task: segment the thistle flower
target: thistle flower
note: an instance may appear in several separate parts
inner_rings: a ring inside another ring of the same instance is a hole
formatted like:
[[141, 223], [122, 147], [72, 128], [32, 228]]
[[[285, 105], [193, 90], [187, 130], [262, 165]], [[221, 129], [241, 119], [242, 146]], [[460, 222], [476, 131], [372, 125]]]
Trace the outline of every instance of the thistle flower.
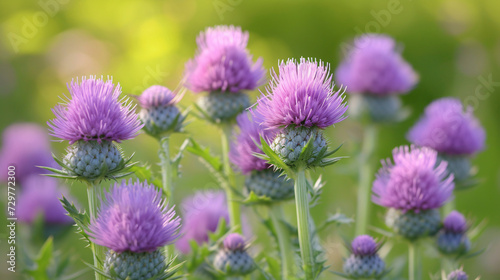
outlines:
[[64, 140], [68, 140], [71, 145], [79, 140], [88, 141], [96, 141], [100, 143], [103, 141], [111, 141], [122, 142], [120, 141], [134, 138], [142, 126], [131, 104], [125, 99], [118, 100], [121, 93], [121, 87], [113, 85], [112, 80], [105, 81], [92, 76], [89, 79], [83, 78], [80, 83], [74, 79], [68, 87], [71, 97], [66, 103], [58, 105], [52, 110], [57, 117], [48, 123], [51, 129], [51, 135]]
[[197, 37], [198, 50], [194, 59], [189, 61], [186, 65], [186, 86], [192, 91], [197, 93], [205, 91], [209, 92], [214, 91], [238, 93], [243, 90], [253, 90], [262, 84], [265, 72], [262, 66], [262, 59], [258, 59], [254, 64], [252, 61], [252, 57], [246, 48], [249, 36], [248, 32], [243, 32], [240, 27], [228, 26], [215, 26], [217, 27], [208, 28]]
[[409, 132], [406, 137], [416, 145], [429, 147], [443, 154], [450, 155], [472, 155], [484, 149], [485, 141], [485, 131], [473, 114], [472, 108], [468, 108], [464, 111], [462, 104], [458, 99], [452, 98], [442, 98], [433, 102], [425, 109], [425, 113], [421, 118]]
[[337, 69], [335, 75], [339, 83], [347, 87], [348, 93], [384, 96], [399, 94], [405, 94], [414, 87], [418, 80], [418, 76], [407, 62], [402, 57], [400, 53], [397, 49], [395, 41], [390, 37], [386, 35], [372, 34], [368, 34], [356, 38], [354, 41], [355, 46], [348, 51], [346, 58]]
[[68, 216], [66, 211], [58, 199], [67, 194], [67, 189], [58, 186], [56, 178], [44, 177], [36, 175], [31, 175], [24, 181], [22, 190], [18, 200], [18, 205], [16, 215], [19, 221], [31, 224], [35, 221], [37, 215], [42, 214], [45, 222], [49, 224], [70, 224], [74, 221]]
[[224, 192], [214, 191], [205, 191], [203, 192], [198, 192], [184, 200], [182, 204], [182, 208], [184, 213], [183, 218], [183, 226], [181, 230], [182, 235], [176, 243], [176, 246], [179, 251], [185, 254], [189, 253], [191, 249], [189, 244], [192, 239], [199, 244], [206, 243], [209, 239], [208, 232], [215, 232], [222, 218], [228, 223], [229, 221], [229, 215], [227, 211], [226, 198]]
[[127, 251], [136, 253], [147, 252], [153, 252], [159, 248], [172, 243], [179, 237], [178, 230], [180, 226], [180, 219], [176, 217], [173, 208], [169, 209], [165, 201], [161, 196], [161, 191], [157, 190], [154, 186], [146, 183], [142, 183], [138, 180], [134, 183], [131, 178], [127, 183], [124, 179], [121, 184], [116, 183], [101, 199], [101, 207], [98, 212], [97, 218], [93, 218], [90, 224], [88, 233], [92, 242], [110, 249], [115, 252], [119, 253]]
[[458, 269], [458, 270], [453, 271], [447, 276], [447, 280], [468, 280], [468, 276], [462, 269]]
[[349, 248], [352, 254], [349, 258], [345, 260], [343, 267], [345, 273], [350, 277], [354, 279], [363, 278], [361, 279], [370, 278], [377, 278], [383, 275], [385, 268], [385, 262], [379, 257], [377, 253], [379, 246], [371, 236], [367, 235], [359, 235], [352, 242], [350, 248]]
[[329, 63], [325, 65], [322, 61], [317, 62], [311, 59], [301, 58], [299, 62], [290, 58], [285, 64], [284, 60], [279, 67], [279, 75], [272, 71], [271, 75], [272, 79], [267, 90], [268, 95], [259, 98], [257, 110], [264, 118], [263, 124], [270, 128], [279, 128], [291, 126], [304, 127], [315, 127], [323, 129], [345, 119], [344, 115], [347, 109], [347, 105], [343, 101], [343, 95], [338, 91], [334, 91], [334, 85], [332, 82]]
[[165, 134], [168, 133], [181, 130], [184, 118], [176, 105], [182, 97], [182, 94], [177, 95], [164, 86], [154, 85], [145, 90], [137, 99], [142, 109], [139, 114], [141, 120], [144, 124], [144, 130], [149, 134], [155, 137], [160, 137]]
[[436, 165], [437, 157], [437, 152], [428, 148], [401, 146], [393, 150], [394, 164], [388, 159], [382, 162], [383, 166], [379, 171], [373, 185], [373, 202], [382, 206], [390, 208], [386, 217], [386, 223], [398, 233], [411, 240], [422, 236], [435, 234], [439, 228], [440, 218], [438, 209], [451, 197], [454, 186], [453, 175], [447, 176], [445, 162]]
[[443, 220], [443, 227], [438, 234], [436, 240], [437, 246], [440, 251], [445, 254], [461, 254], [469, 251], [470, 247], [470, 241], [466, 234], [467, 228], [467, 222], [465, 218], [462, 214], [457, 211], [453, 211]]
[[[3, 132], [3, 142], [0, 154], [0, 169], [7, 170], [8, 166], [13, 165], [15, 168], [16, 178], [22, 185], [24, 180], [28, 178], [32, 175], [37, 175], [45, 172], [36, 166], [47, 166], [54, 167], [55, 163], [52, 158], [49, 139], [45, 130], [37, 124], [27, 123], [18, 123], [8, 126]], [[7, 172], [0, 172], [0, 181], [6, 182], [8, 176]]]
[[224, 240], [224, 248], [218, 252], [214, 259], [214, 267], [221, 272], [228, 276], [239, 276], [246, 275], [252, 272], [255, 268], [255, 264], [252, 258], [245, 250], [245, 243], [244, 238], [240, 235], [236, 233], [232, 233], [227, 236]]

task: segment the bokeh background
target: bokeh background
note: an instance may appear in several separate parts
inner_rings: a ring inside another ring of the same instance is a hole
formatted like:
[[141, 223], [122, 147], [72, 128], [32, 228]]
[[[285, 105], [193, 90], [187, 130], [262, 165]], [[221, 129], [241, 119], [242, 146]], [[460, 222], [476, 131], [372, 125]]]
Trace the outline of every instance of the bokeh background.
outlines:
[[[474, 159], [481, 182], [477, 187], [456, 194], [457, 207], [476, 223], [486, 220], [488, 225], [474, 245], [475, 249], [488, 248], [484, 254], [463, 262], [465, 270], [472, 276], [482, 275], [483, 279], [500, 279], [500, 168], [499, 164], [500, 86], [500, 3], [496, 0], [407, 0], [347, 1], [189, 0], [163, 1], [127, 0], [96, 1], [46, 0], [36, 1], [20, 0], [0, 2], [0, 130], [16, 122], [34, 122], [46, 127], [46, 121], [54, 117], [50, 109], [60, 101], [59, 97], [68, 93], [66, 83], [79, 76], [98, 75], [110, 76], [123, 87], [123, 94], [139, 94], [150, 85], [158, 84], [173, 88], [181, 86], [184, 65], [194, 54], [196, 48], [195, 39], [199, 32], [210, 26], [225, 24], [238, 25], [250, 32], [249, 48], [254, 57], [262, 57], [266, 68], [276, 67], [279, 60], [291, 57], [314, 57], [331, 63], [333, 69], [338, 65], [342, 54], [342, 43], [361, 33], [373, 32], [390, 34], [400, 43], [405, 57], [420, 75], [420, 84], [402, 100], [413, 112], [403, 123], [381, 128], [376, 154], [377, 159], [388, 157], [393, 147], [408, 143], [404, 136], [428, 103], [439, 97], [454, 96], [471, 106], [487, 131], [487, 148]], [[314, 220], [320, 221], [338, 210], [353, 218], [356, 205], [356, 152], [362, 136], [362, 127], [352, 118], [326, 131], [333, 145], [345, 143], [339, 154], [352, 157], [321, 171], [327, 183], [320, 205], [313, 209]], [[194, 156], [187, 154], [182, 163], [184, 176], [176, 182], [176, 203], [196, 189], [218, 188], [214, 179]], [[346, 253], [341, 243], [341, 236], [352, 238], [353, 226], [331, 227], [321, 235], [332, 269], [341, 270], [341, 259]], [[220, 152], [220, 137], [215, 128], [191, 116], [193, 121], [187, 128], [188, 135], [177, 135], [172, 139], [175, 151], [189, 134], [216, 152]], [[143, 134], [122, 145], [126, 154], [136, 153], [134, 159], [156, 165], [158, 144], [151, 138]], [[91, 261], [91, 255], [75, 232], [71, 232], [64, 237], [56, 239], [56, 246], [76, 258], [74, 269], [84, 268], [80, 260]], [[424, 261], [425, 279], [427, 273], [436, 275], [439, 271], [439, 257], [426, 249], [429, 254]], [[405, 243], [395, 243], [390, 254], [396, 272], [405, 255]], [[83, 205], [87, 205], [84, 185], [75, 183], [70, 186], [70, 193]], [[383, 228], [383, 208], [372, 206], [372, 219], [374, 226]], [[5, 261], [1, 263], [0, 279], [19, 279], [21, 274], [6, 272]], [[188, 91], [180, 105], [187, 107], [197, 98]], [[62, 154], [67, 144], [54, 142], [52, 146], [55, 154]], [[266, 236], [263, 227], [253, 222], [253, 232]], [[5, 250], [5, 227], [1, 226], [2, 260]], [[18, 227], [20, 234], [31, 230], [27, 225]], [[6, 191], [1, 191], [2, 207], [5, 207]], [[288, 211], [293, 219], [293, 206], [288, 204]], [[92, 276], [89, 272], [80, 278], [89, 280]], [[325, 272], [325, 280], [335, 277]], [[250, 94], [255, 101], [257, 91]], [[250, 221], [255, 221], [249, 212]]]

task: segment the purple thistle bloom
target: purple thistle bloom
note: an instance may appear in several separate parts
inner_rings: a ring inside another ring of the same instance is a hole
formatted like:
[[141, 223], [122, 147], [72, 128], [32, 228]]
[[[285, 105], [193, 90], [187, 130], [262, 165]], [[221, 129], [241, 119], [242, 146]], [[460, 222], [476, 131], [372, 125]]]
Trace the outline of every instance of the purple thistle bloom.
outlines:
[[436, 166], [437, 152], [431, 149], [423, 147], [424, 148], [401, 146], [393, 150], [394, 165], [389, 159], [381, 162], [383, 166], [379, 171], [373, 184], [373, 193], [372, 198], [373, 202], [381, 206], [399, 209], [404, 213], [411, 210], [416, 213], [426, 210], [439, 208], [452, 196], [452, 192], [454, 188], [453, 175], [448, 176], [446, 171], [447, 163], [443, 162]]
[[64, 140], [68, 140], [71, 144], [79, 140], [89, 141], [96, 140], [100, 143], [104, 140], [120, 142], [125, 140], [134, 138], [143, 125], [140, 123], [132, 105], [126, 98], [118, 99], [121, 92], [121, 88], [119, 84], [115, 87], [111, 79], [106, 81], [92, 76], [89, 79], [83, 78], [80, 84], [74, 79], [68, 87], [72, 97], [65, 103], [58, 105], [52, 110], [57, 117], [47, 124], [51, 127], [51, 135]]
[[447, 277], [448, 280], [468, 280], [468, 275], [461, 269], [457, 269], [459, 270], [452, 271]]
[[329, 72], [330, 68], [329, 63], [325, 66], [323, 62], [319, 61], [319, 63], [314, 60], [301, 58], [299, 63], [295, 59], [290, 59], [285, 63], [283, 60], [279, 66], [279, 75], [272, 70], [272, 79], [267, 90], [268, 96], [263, 96], [258, 100], [259, 105], [256, 110], [264, 117], [264, 125], [270, 128], [276, 128], [287, 127], [291, 125], [297, 126], [325, 128], [345, 119], [344, 115], [347, 109], [347, 105], [343, 103], [344, 97], [340, 91], [334, 91], [334, 85], [332, 82], [332, 77]]
[[231, 144], [231, 148], [229, 153], [229, 157], [232, 163], [234, 164], [246, 175], [255, 170], [264, 170], [269, 168], [270, 166], [266, 161], [255, 156], [254, 153], [262, 153], [257, 144], [260, 144], [260, 138], [261, 136], [270, 144], [278, 131], [275, 129], [268, 129], [263, 124], [263, 116], [255, 110], [250, 109], [250, 111], [246, 111], [239, 115], [236, 118], [239, 129], [240, 129], [239, 134], [235, 134], [234, 140]]
[[416, 145], [429, 147], [434, 149], [441, 153], [452, 155], [471, 155], [483, 149], [485, 144], [485, 131], [473, 114], [472, 108], [467, 108], [464, 112], [462, 104], [458, 99], [452, 98], [441, 98], [428, 105], [423, 116], [408, 133], [407, 138]]
[[462, 233], [466, 232], [467, 228], [467, 222], [465, 218], [462, 214], [457, 211], [454, 210], [444, 219], [443, 224], [445, 231], [449, 232], [458, 233]]
[[181, 231], [182, 235], [176, 243], [177, 250], [187, 255], [191, 250], [190, 241], [194, 239], [199, 245], [209, 240], [208, 232], [215, 232], [220, 221], [222, 218], [229, 224], [229, 215], [227, 209], [226, 198], [224, 193], [219, 191], [204, 191], [202, 192], [198, 192], [184, 200], [182, 204], [182, 208], [184, 212], [183, 219], [183, 226]]
[[356, 38], [354, 41], [354, 47], [348, 51], [346, 58], [337, 69], [335, 74], [337, 81], [347, 87], [348, 92], [352, 93], [369, 94], [383, 96], [406, 93], [413, 88], [418, 81], [418, 76], [397, 50], [395, 41], [390, 37], [386, 35], [368, 34]]
[[56, 179], [49, 177], [36, 175], [32, 175], [25, 180], [19, 199], [18, 197], [17, 217], [20, 221], [31, 224], [36, 219], [37, 215], [42, 214], [45, 222], [49, 224], [68, 224], [73, 223], [73, 219], [67, 215], [67, 213], [60, 202], [59, 199], [64, 195], [71, 201], [72, 199], [68, 198], [66, 189], [58, 186]]
[[244, 90], [253, 90], [257, 87], [263, 84], [264, 80], [265, 71], [262, 66], [262, 59], [260, 58], [253, 64], [252, 57], [246, 48], [249, 36], [248, 32], [242, 32], [241, 27], [227, 26], [217, 26], [212, 28], [208, 28], [197, 37], [198, 49], [195, 58], [189, 61], [186, 65], [186, 86], [194, 92], [213, 91], [231, 92], [235, 93]]
[[92, 242], [110, 249], [118, 253], [129, 251], [137, 253], [144, 252], [152, 252], [165, 245], [173, 243], [175, 239], [179, 237], [180, 218], [177, 217], [173, 207], [169, 209], [166, 200], [162, 199], [161, 192], [152, 185], [146, 183], [142, 183], [138, 180], [134, 183], [131, 178], [128, 183], [124, 179], [121, 184], [116, 183], [101, 199], [101, 207], [98, 213], [97, 218], [93, 218], [90, 224], [88, 233]]
[[[55, 167], [55, 163], [51, 155], [50, 142], [46, 130], [37, 124], [29, 123], [19, 123], [8, 126], [3, 132], [3, 139], [2, 148], [0, 152], [0, 169], [7, 170], [12, 164], [15, 168], [16, 178], [20, 183], [32, 175], [46, 173], [43, 169], [38, 168], [37, 166], [44, 166]], [[8, 175], [6, 171], [0, 173], [0, 181], [6, 182]]]
[[358, 236], [352, 241], [351, 246], [351, 250], [354, 255], [361, 256], [367, 256], [374, 255], [377, 253], [379, 245], [376, 242], [371, 236], [367, 235], [362, 235]]
[[169, 89], [163, 86], [157, 85], [153, 85], [145, 90], [141, 95], [137, 96], [137, 100], [142, 108], [149, 109], [159, 107], [163, 107], [177, 104], [183, 96], [181, 95], [177, 95]]
[[225, 249], [231, 251], [241, 251], [245, 249], [245, 241], [243, 237], [239, 234], [235, 233], [230, 233], [232, 234], [227, 235], [224, 240], [223, 242], [224, 246]]

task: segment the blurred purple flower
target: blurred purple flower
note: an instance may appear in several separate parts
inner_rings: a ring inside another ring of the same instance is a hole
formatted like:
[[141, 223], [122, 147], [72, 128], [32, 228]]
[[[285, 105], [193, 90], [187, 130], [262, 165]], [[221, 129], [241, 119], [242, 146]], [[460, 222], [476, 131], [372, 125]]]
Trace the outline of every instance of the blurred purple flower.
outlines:
[[260, 58], [253, 64], [252, 57], [246, 48], [249, 36], [248, 32], [242, 32], [241, 27], [227, 26], [217, 26], [212, 28], [208, 28], [197, 37], [198, 49], [195, 58], [189, 61], [186, 65], [186, 87], [196, 93], [207, 91], [238, 92], [242, 90], [253, 90], [257, 87], [263, 84], [264, 80], [265, 71], [262, 66], [262, 59]]
[[453, 98], [441, 98], [428, 105], [424, 114], [408, 133], [407, 138], [416, 145], [429, 147], [434, 149], [441, 153], [453, 155], [471, 155], [476, 153], [484, 148], [486, 135], [483, 128], [473, 114], [472, 108], [468, 108], [464, 111], [460, 100]]
[[406, 93], [414, 87], [418, 81], [418, 76], [397, 50], [395, 41], [390, 37], [386, 35], [372, 34], [368, 34], [355, 38], [354, 47], [349, 50], [344, 60], [337, 69], [335, 75], [338, 82], [347, 87], [347, 91], [351, 93], [370, 94], [382, 96]]
[[[11, 125], [4, 130], [3, 135], [3, 141], [2, 148], [0, 152], [0, 168], [5, 171], [11, 165], [15, 166], [16, 180], [21, 183], [31, 175], [47, 173], [37, 166], [45, 166], [54, 167], [55, 163], [51, 155], [50, 143], [46, 130], [37, 124], [29, 123], [18, 123]], [[6, 182], [8, 176], [7, 172], [0, 172], [0, 180]]]
[[367, 235], [360, 235], [355, 238], [351, 243], [351, 250], [354, 255], [361, 256], [368, 256], [376, 254], [378, 250], [379, 245], [376, 242], [371, 236]]
[[67, 196], [67, 191], [64, 187], [59, 187], [56, 179], [49, 177], [36, 175], [32, 175], [26, 179], [18, 199], [16, 217], [17, 215], [18, 220], [27, 223], [33, 223], [36, 218], [39, 214], [42, 214], [45, 222], [49, 224], [66, 224], [73, 223], [73, 219], [65, 214], [67, 213], [59, 200], [64, 195], [69, 201], [73, 200]]
[[258, 100], [259, 105], [256, 110], [264, 117], [263, 123], [268, 127], [273, 128], [287, 127], [288, 125], [325, 128], [346, 119], [344, 115], [347, 109], [347, 105], [343, 103], [344, 97], [342, 93], [334, 91], [334, 85], [332, 82], [332, 77], [329, 72], [330, 68], [329, 64], [324, 65], [322, 61], [317, 62], [311, 59], [301, 58], [299, 62], [293, 59], [289, 59], [286, 63], [283, 60], [279, 66], [279, 75], [272, 71], [272, 79], [267, 90], [267, 96], [263, 96]]
[[462, 233], [466, 232], [467, 228], [467, 222], [464, 216], [459, 212], [454, 210], [444, 219], [443, 224], [445, 231], [449, 232], [458, 233]]
[[401, 146], [393, 150], [394, 165], [390, 159], [381, 162], [383, 166], [379, 171], [373, 184], [373, 193], [372, 198], [373, 202], [382, 206], [398, 209], [404, 213], [411, 210], [418, 214], [420, 211], [438, 208], [451, 198], [454, 187], [453, 179], [453, 175], [448, 176], [446, 171], [447, 163], [443, 162], [436, 166], [437, 152], [431, 149], [423, 147], [424, 148]]
[[98, 212], [97, 218], [91, 220], [88, 233], [92, 242], [110, 249], [118, 253], [128, 251], [137, 253], [142, 252], [152, 252], [165, 245], [173, 243], [175, 239], [179, 237], [180, 219], [172, 208], [169, 209], [166, 200], [162, 199], [161, 192], [152, 185], [146, 183], [142, 183], [138, 180], [134, 183], [131, 178], [127, 183], [124, 179], [121, 184], [116, 183], [101, 199], [101, 207]]
[[245, 248], [245, 242], [244, 237], [237, 233], [232, 233], [228, 235], [227, 235], [224, 240], [223, 242], [224, 246], [225, 249], [231, 251], [243, 251]]
[[468, 275], [461, 269], [456, 270], [451, 272], [447, 277], [447, 280], [468, 280]]
[[172, 105], [174, 105], [178, 103], [182, 97], [182, 95], [177, 95], [169, 89], [163, 86], [157, 85], [153, 85], [145, 90], [142, 94], [136, 97], [141, 107], [147, 109], [158, 107], [162, 107]]
[[68, 140], [71, 144], [79, 140], [86, 140], [84, 141], [96, 140], [100, 142], [104, 140], [121, 142], [123, 140], [134, 138], [139, 131], [143, 126], [138, 119], [138, 115], [134, 112], [134, 108], [130, 102], [125, 98], [119, 99], [121, 92], [121, 88], [119, 84], [115, 87], [111, 79], [105, 82], [102, 77], [101, 80], [91, 75], [90, 79], [83, 78], [80, 84], [76, 81], [72, 81], [68, 88], [71, 94], [71, 98], [66, 103], [57, 105], [52, 111], [57, 117], [48, 123], [51, 129], [51, 135], [64, 140]]
[[224, 193], [220, 191], [201, 191], [185, 199], [182, 204], [182, 208], [184, 212], [183, 219], [183, 226], [181, 230], [182, 235], [176, 243], [176, 246], [179, 251], [184, 254], [188, 254], [191, 250], [190, 241], [194, 239], [199, 245], [209, 240], [208, 232], [215, 232], [220, 221], [222, 218], [229, 224], [229, 215], [227, 209], [226, 198]]
[[255, 170], [265, 170], [271, 166], [264, 160], [259, 158], [254, 155], [256, 153], [262, 153], [261, 149], [256, 145], [260, 144], [260, 139], [261, 135], [270, 145], [278, 130], [266, 128], [263, 124], [263, 116], [255, 110], [250, 109], [250, 111], [246, 111], [236, 117], [237, 122], [240, 132], [236, 133], [230, 149], [229, 157], [232, 163], [236, 165], [241, 170], [243, 174], [248, 174]]

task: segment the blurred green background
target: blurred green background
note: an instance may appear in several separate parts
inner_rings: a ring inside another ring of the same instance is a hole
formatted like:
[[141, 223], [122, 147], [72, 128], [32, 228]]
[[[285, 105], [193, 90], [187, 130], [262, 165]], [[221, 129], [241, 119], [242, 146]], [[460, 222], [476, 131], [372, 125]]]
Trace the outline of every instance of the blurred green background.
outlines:
[[[385, 33], [394, 37], [404, 49], [403, 55], [420, 75], [420, 84], [402, 100], [412, 111], [410, 118], [400, 124], [381, 128], [376, 158], [388, 158], [393, 147], [406, 143], [405, 134], [428, 104], [438, 97], [455, 96], [474, 108], [477, 116], [487, 130], [487, 148], [474, 159], [482, 183], [476, 188], [456, 193], [457, 207], [476, 223], [487, 219], [487, 228], [475, 244], [475, 249], [488, 248], [481, 256], [463, 262], [465, 270], [472, 276], [482, 275], [484, 279], [500, 279], [500, 168], [499, 164], [500, 86], [500, 3], [496, 0], [466, 0], [298, 1], [238, 0], [116, 1], [20, 0], [0, 2], [0, 130], [15, 122], [33, 122], [43, 125], [54, 116], [50, 109], [60, 101], [59, 97], [68, 93], [66, 85], [72, 78], [91, 75], [108, 75], [121, 84], [124, 94], [139, 94], [150, 85], [161, 84], [173, 89], [180, 86], [185, 62], [193, 56], [196, 48], [195, 39], [199, 32], [210, 26], [222, 24], [238, 25], [250, 32], [249, 49], [255, 57], [263, 57], [265, 68], [275, 67], [279, 60], [291, 57], [314, 57], [330, 63], [334, 70], [339, 63], [342, 43], [363, 32]], [[313, 209], [314, 219], [320, 221], [337, 210], [354, 217], [356, 196], [355, 154], [362, 136], [361, 126], [351, 118], [326, 131], [333, 145], [345, 143], [339, 154], [352, 157], [318, 172], [323, 174], [327, 182], [321, 204]], [[175, 204], [196, 189], [217, 188], [215, 181], [193, 155], [187, 155], [182, 162], [184, 176], [177, 181]], [[341, 244], [341, 235], [352, 239], [353, 227], [345, 226], [337, 228], [332, 227], [321, 235], [332, 269], [341, 270], [341, 259], [346, 253]], [[157, 162], [157, 142], [143, 134], [122, 145], [127, 155], [135, 152], [135, 159], [153, 164]], [[213, 127], [192, 117], [193, 121], [187, 128], [189, 134], [203, 144], [220, 153], [219, 135]], [[56, 242], [57, 246], [79, 259], [91, 261], [90, 250], [85, 249], [77, 234], [71, 232], [68, 237]], [[424, 262], [424, 278], [439, 271], [438, 256], [430, 254]], [[390, 255], [396, 268], [405, 252], [405, 243], [396, 243]], [[70, 186], [71, 192], [85, 206], [86, 200], [84, 185], [76, 183]], [[383, 208], [372, 206], [373, 225], [383, 228]], [[180, 104], [186, 108], [195, 100], [196, 96], [188, 92]], [[53, 143], [53, 150], [60, 155], [68, 143]], [[2, 263], [1, 279], [15, 279]], [[173, 142], [176, 150], [187, 135], [175, 135]], [[255, 223], [254, 232], [266, 237], [263, 227]], [[293, 206], [288, 204], [288, 210], [293, 218]], [[488, 87], [483, 84], [485, 80], [493, 80]], [[78, 260], [75, 265], [80, 268], [84, 265]], [[325, 272], [325, 280], [334, 277]], [[251, 93], [255, 101], [258, 91]], [[5, 202], [5, 194], [2, 190], [1, 198]], [[90, 273], [80, 279], [90, 279]], [[2, 238], [2, 250], [6, 244]]]

